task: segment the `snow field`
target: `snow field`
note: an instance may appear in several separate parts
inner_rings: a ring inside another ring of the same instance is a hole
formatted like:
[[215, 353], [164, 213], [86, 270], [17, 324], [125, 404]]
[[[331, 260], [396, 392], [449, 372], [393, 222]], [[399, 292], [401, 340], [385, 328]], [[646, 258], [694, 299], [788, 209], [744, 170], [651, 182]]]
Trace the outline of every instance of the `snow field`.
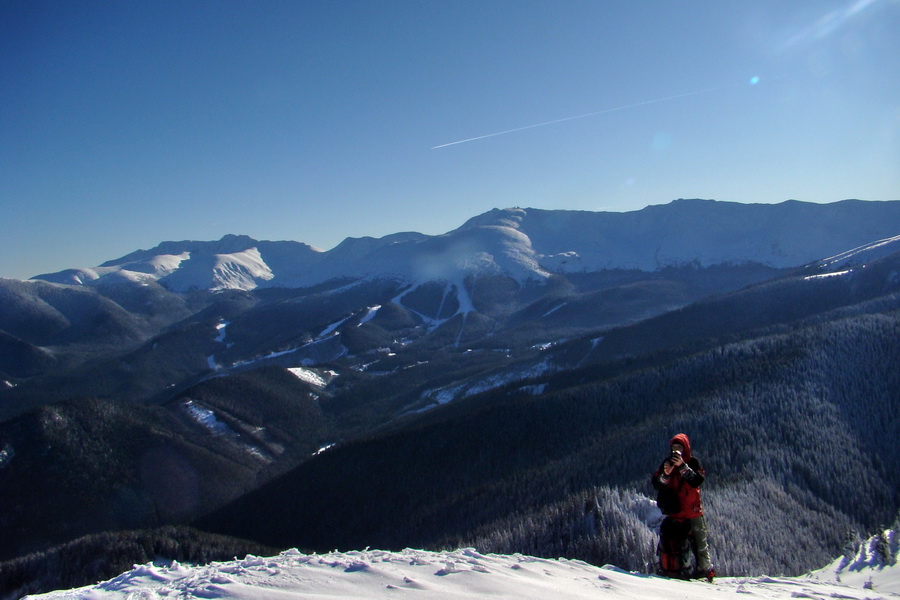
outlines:
[[[313, 598], [339, 600], [415, 598], [425, 600], [473, 600], [487, 597], [514, 600], [610, 600], [631, 599], [654, 600], [721, 600], [728, 597], [775, 599], [802, 598], [855, 600], [900, 598], [898, 594], [872, 586], [868, 589], [809, 577], [787, 578], [719, 578], [713, 586], [703, 581], [680, 581], [626, 572], [612, 566], [596, 567], [580, 561], [543, 559], [519, 555], [483, 555], [472, 549], [438, 552], [406, 549], [400, 552], [369, 550], [354, 552], [305, 555], [293, 549], [271, 558], [249, 556], [244, 559], [195, 567], [176, 563], [167, 568], [146, 564], [106, 582], [84, 588], [26, 597], [45, 600], [87, 600], [187, 598], [254, 600], [272, 599], [297, 600]], [[886, 568], [881, 583], [888, 587], [896, 584], [895, 568]]]
[[299, 379], [307, 383], [316, 387], [324, 388], [327, 384], [326, 380], [320, 375], [314, 371], [301, 367], [295, 367], [286, 369]]

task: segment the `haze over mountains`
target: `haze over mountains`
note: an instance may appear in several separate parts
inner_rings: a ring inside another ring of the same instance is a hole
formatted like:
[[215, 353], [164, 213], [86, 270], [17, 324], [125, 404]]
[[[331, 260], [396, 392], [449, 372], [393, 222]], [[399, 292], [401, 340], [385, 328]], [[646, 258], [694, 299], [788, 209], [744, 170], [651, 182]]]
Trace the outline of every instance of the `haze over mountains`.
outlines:
[[[692, 435], [710, 473], [707, 493], [718, 565], [727, 573], [796, 572], [821, 567], [840, 553], [844, 538], [890, 524], [900, 504], [897, 392], [900, 378], [900, 202], [755, 205], [683, 200], [625, 214], [511, 209], [490, 211], [441, 236], [401, 233], [381, 238], [350, 239], [326, 253], [297, 242], [263, 242], [232, 235], [215, 242], [166, 242], [93, 268], [72, 269], [26, 281], [0, 280], [0, 561], [38, 552], [7, 573], [31, 572], [49, 556], [95, 556], [76, 575], [102, 564], [97, 548], [122, 548], [117, 565], [134, 563], [133, 548], [198, 548], [192, 560], [213, 557], [212, 547], [331, 549], [478, 546], [479, 550], [566, 556], [643, 571], [652, 560], [653, 528], [641, 517], [647, 477], [675, 429]], [[200, 527], [202, 534], [157, 528], [185, 524]], [[771, 537], [753, 537], [765, 522]]]

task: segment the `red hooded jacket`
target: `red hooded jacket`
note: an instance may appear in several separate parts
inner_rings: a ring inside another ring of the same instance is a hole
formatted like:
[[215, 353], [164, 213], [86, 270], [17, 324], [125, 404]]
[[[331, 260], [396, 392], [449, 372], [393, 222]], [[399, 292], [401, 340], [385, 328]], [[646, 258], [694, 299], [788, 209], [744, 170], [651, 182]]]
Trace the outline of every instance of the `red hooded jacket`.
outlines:
[[699, 487], [705, 479], [705, 472], [696, 457], [692, 456], [690, 442], [687, 435], [679, 433], [670, 440], [670, 445], [677, 443], [682, 445], [684, 449], [682, 456], [687, 468], [675, 468], [667, 478], [664, 474], [663, 468], [664, 462], [654, 474], [652, 479], [652, 483], [655, 489], [674, 493], [678, 499], [678, 507], [676, 511], [670, 512], [667, 516], [673, 519], [689, 519], [698, 517], [703, 514], [702, 510], [701, 495]]

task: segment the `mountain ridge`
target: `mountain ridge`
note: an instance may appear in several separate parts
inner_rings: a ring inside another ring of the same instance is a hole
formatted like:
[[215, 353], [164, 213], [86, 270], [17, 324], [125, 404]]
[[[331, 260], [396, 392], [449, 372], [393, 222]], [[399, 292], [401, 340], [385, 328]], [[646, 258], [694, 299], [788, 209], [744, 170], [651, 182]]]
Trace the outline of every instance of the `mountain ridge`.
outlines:
[[35, 279], [64, 284], [87, 285], [104, 278], [121, 277], [134, 281], [153, 279], [174, 292], [232, 289], [246, 290], [268, 287], [305, 288], [337, 279], [389, 278], [411, 283], [434, 281], [459, 282], [469, 275], [485, 273], [510, 277], [520, 283], [543, 280], [555, 273], [584, 273], [620, 269], [653, 272], [669, 267], [756, 263], [775, 268], [795, 267], [850, 248], [900, 233], [900, 201], [876, 202], [846, 200], [829, 204], [816, 204], [791, 200], [778, 204], [742, 204], [712, 200], [679, 200], [626, 213], [509, 208], [495, 209], [474, 217], [448, 233], [431, 236], [414, 232], [397, 233], [378, 238], [348, 238], [327, 252], [296, 241], [260, 241], [244, 235], [227, 235], [217, 241], [164, 242], [151, 250], [139, 250], [92, 268], [79, 268], [39, 275]]

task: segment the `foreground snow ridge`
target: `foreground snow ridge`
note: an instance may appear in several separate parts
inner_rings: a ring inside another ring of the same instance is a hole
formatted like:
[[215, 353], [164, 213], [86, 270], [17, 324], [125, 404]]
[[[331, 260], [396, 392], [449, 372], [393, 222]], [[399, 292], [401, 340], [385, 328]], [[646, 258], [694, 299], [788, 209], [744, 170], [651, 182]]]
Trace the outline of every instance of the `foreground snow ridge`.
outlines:
[[840, 598], [852, 600], [899, 598], [896, 594], [807, 578], [722, 578], [713, 585], [702, 582], [685, 582], [626, 572], [611, 566], [596, 567], [583, 562], [563, 559], [553, 560], [517, 555], [483, 555], [472, 549], [438, 552], [407, 549], [401, 552], [369, 551], [307, 555], [293, 549], [271, 558], [249, 556], [245, 559], [200, 566], [174, 564], [169, 567], [140, 566], [107, 582], [79, 589], [27, 597], [45, 599], [88, 599], [227, 598], [253, 600], [273, 599], [296, 600], [312, 598], [345, 600], [403, 598], [460, 600], [486, 598], [552, 600], [586, 599], [709, 600], [748, 595], [768, 599], [809, 598]]

